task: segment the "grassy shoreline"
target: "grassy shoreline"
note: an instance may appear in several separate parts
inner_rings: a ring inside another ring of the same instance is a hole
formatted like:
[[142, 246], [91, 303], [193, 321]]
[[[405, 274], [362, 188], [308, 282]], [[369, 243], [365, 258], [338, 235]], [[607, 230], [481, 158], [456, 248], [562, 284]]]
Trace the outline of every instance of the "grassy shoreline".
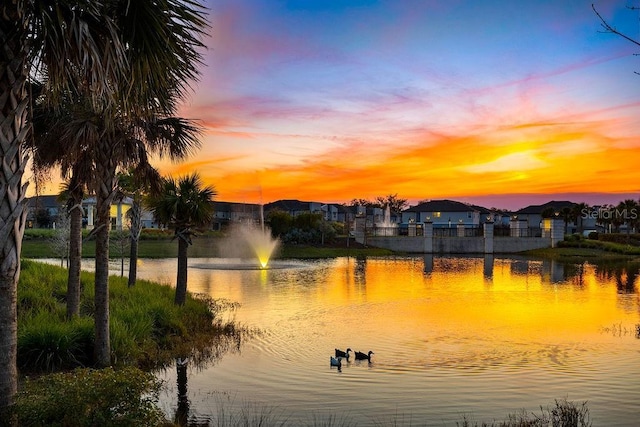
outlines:
[[13, 410], [19, 425], [158, 425], [160, 413], [149, 398], [159, 391], [160, 384], [150, 370], [171, 366], [178, 357], [188, 357], [196, 363], [203, 363], [237, 346], [244, 330], [233, 322], [225, 320], [225, 312], [236, 308], [235, 304], [189, 293], [184, 306], [175, 306], [173, 287], [142, 280], [129, 289], [126, 278], [110, 276], [111, 352], [114, 369], [93, 370], [93, 346], [94, 274], [81, 272], [82, 294], [80, 316], [69, 321], [66, 317], [66, 294], [67, 270], [60, 267], [23, 259], [18, 291], [18, 366], [21, 386]]
[[[348, 247], [345, 238], [341, 238], [330, 244], [314, 246], [310, 245], [281, 245], [275, 254], [276, 258], [316, 259], [349, 256], [357, 257], [364, 256], [385, 256], [394, 254], [390, 250], [379, 248], [363, 246], [350, 239]], [[177, 257], [178, 244], [170, 235], [164, 235], [157, 237], [140, 239], [138, 254], [140, 258], [172, 258]], [[23, 241], [22, 252], [22, 258], [59, 258], [58, 253], [52, 244], [50, 237], [41, 234], [34, 236], [27, 235]], [[189, 249], [189, 258], [204, 258], [224, 256], [224, 249], [219, 248], [224, 239], [218, 233], [199, 236], [193, 239], [193, 244]], [[112, 239], [109, 255], [113, 258], [120, 258], [122, 253], [126, 259], [129, 254], [128, 249], [120, 250], [117, 239]], [[83, 242], [82, 257], [91, 258], [95, 257], [95, 243], [93, 239]]]

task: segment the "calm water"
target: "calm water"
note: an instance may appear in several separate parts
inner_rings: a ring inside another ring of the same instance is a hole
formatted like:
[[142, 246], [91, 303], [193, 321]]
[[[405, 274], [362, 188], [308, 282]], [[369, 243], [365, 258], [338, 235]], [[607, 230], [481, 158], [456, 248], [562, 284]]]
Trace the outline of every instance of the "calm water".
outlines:
[[[564, 398], [576, 402], [588, 401], [591, 419], [596, 426], [638, 426], [640, 394], [640, 340], [636, 336], [636, 324], [640, 324], [640, 300], [638, 272], [615, 269], [604, 271], [591, 265], [564, 265], [547, 261], [498, 258], [437, 258], [423, 256], [400, 258], [339, 259], [294, 263], [287, 268], [264, 271], [240, 271], [210, 268], [221, 260], [190, 259], [189, 290], [242, 303], [235, 316], [240, 323], [263, 330], [264, 334], [245, 340], [239, 351], [231, 352], [208, 367], [188, 367], [188, 394], [191, 417], [201, 420], [214, 419], [233, 410], [272, 411], [279, 420], [302, 424], [330, 417], [363, 425], [454, 425], [465, 417], [475, 421], [504, 420], [508, 414], [525, 410], [539, 413], [541, 408]], [[140, 277], [167, 283], [175, 281], [175, 260], [141, 260]], [[371, 363], [356, 361], [344, 363], [341, 372], [328, 364], [335, 347], [374, 352]], [[175, 413], [177, 402], [176, 371], [170, 370], [159, 375], [169, 384], [160, 402], [169, 415]]]

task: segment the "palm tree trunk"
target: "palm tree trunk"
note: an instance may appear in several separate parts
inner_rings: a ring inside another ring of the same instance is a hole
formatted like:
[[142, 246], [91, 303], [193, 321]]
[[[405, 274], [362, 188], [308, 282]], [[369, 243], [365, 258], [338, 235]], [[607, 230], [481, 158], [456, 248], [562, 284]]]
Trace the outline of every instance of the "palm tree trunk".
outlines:
[[110, 319], [109, 304], [109, 245], [110, 211], [112, 202], [115, 196], [115, 174], [116, 167], [112, 157], [109, 142], [102, 140], [98, 149], [98, 160], [96, 166], [96, 214], [97, 218], [96, 227], [95, 274], [95, 311], [94, 315], [95, 327], [94, 362], [98, 367], [105, 367], [111, 365], [110, 332], [109, 323]]
[[187, 270], [188, 248], [189, 244], [185, 237], [178, 235], [178, 256], [177, 277], [175, 299], [175, 305], [184, 305], [186, 300], [187, 282]]
[[27, 185], [22, 186], [22, 178], [27, 161], [22, 152], [22, 145], [29, 129], [27, 118], [28, 99], [25, 87], [27, 75], [26, 59], [28, 50], [25, 13], [16, 1], [4, 2], [0, 8], [0, 106], [0, 195], [0, 410], [12, 405], [17, 388], [17, 370], [16, 366], [17, 344], [17, 288], [20, 272], [20, 260], [21, 246], [26, 220], [26, 211], [23, 204]]
[[80, 284], [81, 262], [82, 242], [82, 216], [83, 212], [81, 207], [82, 197], [75, 197], [74, 195], [73, 200], [74, 205], [70, 210], [70, 229], [69, 252], [68, 285], [67, 283], [67, 318], [79, 317], [80, 297], [80, 293], [81, 289]]
[[[83, 187], [72, 181], [70, 188], [69, 195], [72, 205], [69, 211], [69, 244], [67, 298], [67, 318], [71, 318], [79, 316], [81, 285], [80, 278], [81, 270], [82, 248], [82, 219], [83, 215], [82, 202], [84, 194]], [[77, 176], [78, 172], [75, 169], [73, 176]]]
[[138, 248], [139, 239], [141, 231], [141, 207], [139, 202], [134, 198], [132, 207], [130, 211], [131, 215], [130, 242], [129, 272], [128, 281], [128, 286], [131, 287], [135, 285], [137, 278], [137, 270]]

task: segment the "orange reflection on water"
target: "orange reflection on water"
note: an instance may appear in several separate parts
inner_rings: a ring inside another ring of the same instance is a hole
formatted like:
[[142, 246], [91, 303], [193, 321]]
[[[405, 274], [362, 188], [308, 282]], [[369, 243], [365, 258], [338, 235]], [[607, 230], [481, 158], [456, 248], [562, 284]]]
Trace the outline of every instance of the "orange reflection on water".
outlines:
[[[606, 343], [611, 337], [599, 332], [615, 323], [621, 323], [630, 328], [638, 319], [638, 296], [620, 295], [611, 279], [597, 278], [595, 266], [587, 265], [578, 267], [579, 271], [565, 271], [567, 267], [554, 261], [500, 259], [488, 261], [482, 258], [438, 258], [431, 260], [417, 258], [400, 262], [393, 259], [365, 259], [343, 258], [336, 262], [325, 278], [325, 286], [317, 288], [314, 298], [322, 299], [325, 305], [337, 306], [366, 305], [366, 315], [361, 319], [382, 334], [400, 333], [407, 335], [428, 337], [432, 331], [461, 335], [472, 334], [478, 339], [494, 342], [578, 342], [584, 340], [600, 340]], [[628, 309], [621, 312], [621, 301]]]

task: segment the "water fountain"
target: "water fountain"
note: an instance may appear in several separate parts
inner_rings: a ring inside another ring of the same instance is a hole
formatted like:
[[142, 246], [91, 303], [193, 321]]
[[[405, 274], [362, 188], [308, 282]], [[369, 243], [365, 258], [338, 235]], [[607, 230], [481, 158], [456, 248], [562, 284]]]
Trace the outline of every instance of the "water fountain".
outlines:
[[287, 263], [275, 262], [271, 259], [280, 245], [280, 240], [272, 237], [270, 229], [264, 224], [264, 215], [262, 205], [260, 211], [260, 224], [248, 223], [237, 224], [229, 229], [228, 237], [220, 239], [217, 245], [218, 258], [209, 262], [192, 264], [191, 266], [196, 268], [211, 269], [246, 270], [258, 269], [260, 270], [299, 267], [299, 265], [291, 262]]
[[391, 221], [390, 205], [387, 205], [385, 209], [383, 221], [376, 223], [376, 230], [375, 234], [379, 236], [391, 236], [396, 234], [395, 231], [397, 227], [397, 224]]
[[239, 228], [238, 233], [241, 240], [255, 256], [261, 268], [268, 268], [269, 262], [274, 252], [279, 245], [279, 240], [272, 237], [269, 229], [264, 226], [258, 227], [252, 224], [248, 224]]

